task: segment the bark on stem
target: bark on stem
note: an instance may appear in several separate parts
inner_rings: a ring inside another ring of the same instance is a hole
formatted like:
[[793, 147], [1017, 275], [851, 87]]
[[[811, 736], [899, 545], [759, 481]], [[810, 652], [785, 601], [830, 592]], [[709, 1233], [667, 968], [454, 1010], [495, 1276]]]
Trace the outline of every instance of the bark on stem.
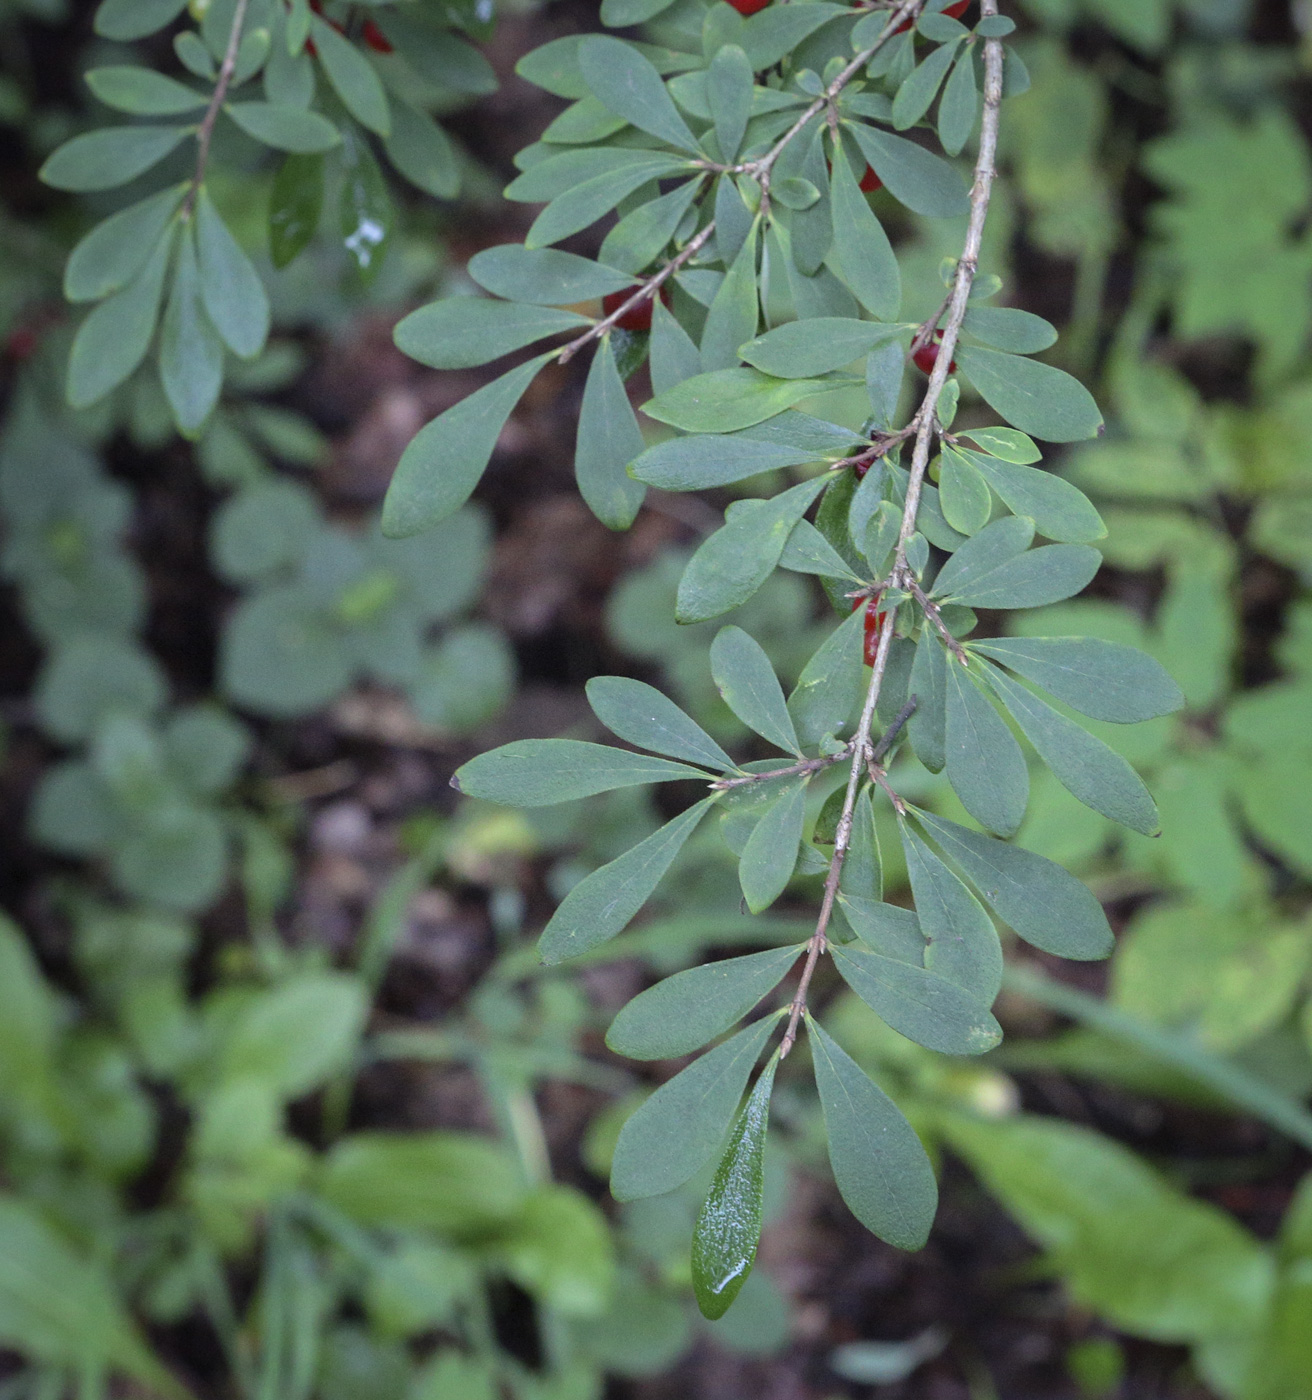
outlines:
[[236, 66], [249, 0], [237, 0], [227, 45], [212, 95], [197, 132], [198, 149], [195, 170], [181, 210], [181, 216], [184, 220], [190, 216], [204, 178], [213, 130], [227, 93]]

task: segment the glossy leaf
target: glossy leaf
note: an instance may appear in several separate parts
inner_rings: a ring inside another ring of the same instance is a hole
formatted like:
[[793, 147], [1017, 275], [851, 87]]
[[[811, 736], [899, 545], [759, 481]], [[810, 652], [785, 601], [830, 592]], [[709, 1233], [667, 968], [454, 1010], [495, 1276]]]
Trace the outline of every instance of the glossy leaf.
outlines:
[[807, 1027], [825, 1125], [830, 1160], [839, 1191], [857, 1219], [880, 1238], [902, 1249], [917, 1250], [925, 1244], [936, 1212], [938, 1195], [932, 1166], [917, 1135], [898, 1108], [824, 1030], [808, 1016]]
[[980, 453], [963, 452], [958, 455], [969, 462], [1014, 514], [1032, 518], [1039, 533], [1050, 539], [1066, 543], [1087, 543], [1106, 536], [1106, 527], [1096, 509], [1082, 491], [1060, 477], [1028, 466], [1011, 464]]
[[940, 457], [939, 503], [942, 514], [950, 526], [964, 535], [974, 535], [987, 523], [992, 509], [992, 500], [987, 482], [970, 457], [945, 445]]
[[772, 665], [762, 647], [746, 632], [734, 625], [721, 628], [711, 647], [710, 658], [712, 674], [717, 688], [728, 706], [743, 723], [778, 748], [801, 757], [797, 734]]
[[173, 151], [191, 133], [184, 127], [139, 125], [100, 129], [77, 136], [60, 146], [41, 167], [39, 176], [48, 185], [70, 192], [90, 192], [114, 188], [127, 183], [152, 168]]
[[1002, 948], [991, 919], [974, 895], [918, 835], [903, 822], [901, 832], [916, 912], [926, 944], [923, 964], [991, 1006], [1001, 985], [1003, 966]]
[[1041, 547], [1005, 560], [991, 570], [978, 574], [971, 582], [956, 585], [947, 596], [954, 602], [977, 608], [1021, 609], [1039, 607], [1066, 599], [1082, 591], [1092, 580], [1101, 565], [1102, 557], [1098, 551], [1086, 545], [1059, 544]]
[[1057, 333], [1054, 327], [1041, 317], [1018, 309], [976, 305], [968, 309], [962, 328], [969, 335], [996, 349], [1023, 354], [1033, 354], [1049, 348], [1057, 342]]
[[613, 1052], [639, 1060], [669, 1059], [692, 1053], [735, 1025], [781, 982], [791, 966], [795, 963], [806, 945], [794, 945], [712, 962], [676, 973], [635, 997], [617, 1014], [606, 1036], [606, 1043]]
[[611, 1191], [617, 1200], [626, 1201], [667, 1193], [686, 1183], [702, 1169], [718, 1150], [743, 1095], [751, 1070], [778, 1020], [769, 1016], [749, 1026], [705, 1054], [656, 1090], [626, 1121], [618, 1137], [611, 1170]]
[[933, 597], [953, 597], [959, 589], [970, 590], [981, 580], [990, 577], [996, 569], [1021, 555], [1029, 548], [1034, 536], [1033, 522], [1023, 518], [1014, 517], [995, 520], [960, 545], [940, 570], [930, 591]]
[[[676, 319], [657, 297], [653, 304], [653, 317], [649, 343], [649, 369], [653, 392], [659, 396], [683, 381], [699, 375], [701, 366], [699, 349]], [[649, 404], [643, 407], [645, 412], [650, 408]]]
[[271, 258], [276, 268], [285, 267], [308, 246], [316, 234], [321, 216], [324, 193], [324, 172], [322, 156], [293, 154], [286, 157], [274, 178], [269, 201], [269, 241]]
[[1107, 957], [1113, 949], [1113, 936], [1102, 906], [1085, 884], [1055, 862], [1011, 844], [994, 839], [927, 812], [917, 811], [916, 818], [944, 852], [966, 875], [1000, 918], [1033, 946], [1058, 956], [1079, 960], [1095, 960]]
[[789, 380], [776, 379], [751, 368], [741, 367], [701, 374], [661, 391], [642, 408], [649, 417], [684, 431], [698, 433], [723, 433], [751, 427], [777, 415], [829, 386], [824, 381], [811, 379]]
[[270, 327], [270, 308], [262, 281], [256, 269], [217, 213], [206, 190], [202, 187], [196, 205], [196, 241], [201, 295], [208, 319], [230, 350], [241, 358], [251, 359], [263, 349]]
[[780, 781], [783, 791], [756, 824], [746, 844], [739, 862], [739, 880], [748, 909], [753, 914], [761, 913], [778, 899], [790, 882], [795, 869], [805, 821], [806, 784], [803, 779]]
[[338, 225], [343, 244], [365, 286], [371, 284], [381, 267], [394, 217], [390, 193], [377, 161], [362, 134], [351, 125], [342, 132], [342, 179], [339, 191]]
[[625, 529], [633, 523], [646, 493], [645, 487], [626, 472], [627, 467], [642, 453], [645, 443], [616, 364], [612, 335], [604, 336], [589, 367], [580, 413], [575, 461], [575, 473], [580, 493], [595, 515], [611, 529]]
[[993, 427], [964, 429], [961, 434], [974, 442], [981, 450], [1007, 462], [1023, 465], [1038, 463], [1043, 456], [1028, 436], [1011, 428], [992, 426]]
[[1029, 791], [1028, 773], [1023, 753], [1003, 719], [971, 679], [967, 669], [951, 659], [947, 664], [946, 747], [946, 772], [952, 787], [969, 813], [989, 829], [1007, 837], [1013, 835], [1023, 819]]
[[736, 770], [734, 762], [702, 728], [670, 699], [654, 687], [630, 678], [608, 676], [591, 678], [586, 687], [588, 701], [598, 719], [619, 738], [638, 747], [724, 772]]
[[1052, 442], [1068, 442], [1097, 437], [1103, 426], [1102, 416], [1090, 394], [1078, 380], [1058, 369], [1021, 356], [963, 345], [957, 348], [957, 359], [962, 372], [990, 406], [1021, 432]]
[[622, 931], [646, 903], [715, 799], [709, 798], [693, 806], [623, 854], [574, 885], [554, 913], [540, 937], [537, 949], [544, 963], [552, 966], [598, 946]]
[[461, 401], [424, 427], [403, 452], [384, 502], [381, 528], [390, 538], [413, 535], [454, 513], [468, 498], [483, 475], [505, 423], [536, 374], [552, 356], [548, 353], [526, 362]]
[[518, 740], [475, 757], [456, 771], [454, 783], [463, 794], [513, 806], [533, 807], [568, 801], [624, 787], [689, 778], [704, 779], [708, 775], [684, 764], [583, 741], [563, 739]]
[[784, 379], [814, 377], [844, 367], [867, 354], [873, 347], [899, 333], [900, 329], [869, 322], [835, 317], [815, 317], [786, 323], [740, 347], [742, 358], [764, 373]]
[[394, 343], [409, 357], [434, 369], [457, 369], [478, 366], [551, 335], [570, 330], [586, 329], [593, 322], [572, 312], [543, 307], [528, 306], [465, 295], [433, 302], [409, 314], [399, 322], [393, 333]]
[[708, 1195], [697, 1216], [692, 1240], [692, 1270], [694, 1291], [700, 1312], [712, 1322], [723, 1316], [737, 1296], [751, 1271], [760, 1237], [764, 1197], [764, 1155], [770, 1099], [778, 1060], [775, 1056], [762, 1073], [735, 1126]]

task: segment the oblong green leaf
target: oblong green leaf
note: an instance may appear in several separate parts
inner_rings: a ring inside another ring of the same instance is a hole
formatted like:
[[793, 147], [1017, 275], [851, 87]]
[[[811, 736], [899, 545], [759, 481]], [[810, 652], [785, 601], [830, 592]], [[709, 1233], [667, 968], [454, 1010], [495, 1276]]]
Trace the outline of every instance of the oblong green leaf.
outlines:
[[802, 465], [816, 460], [815, 452], [781, 444], [736, 437], [707, 434], [673, 438], [646, 449], [631, 463], [630, 474], [638, 480], [665, 490], [678, 491], [700, 490], [728, 484], [768, 471]]
[[739, 862], [739, 880], [748, 909], [753, 914], [762, 913], [784, 892], [795, 870], [805, 822], [806, 781], [798, 779], [782, 782], [783, 792], [758, 821], [747, 841]]
[[626, 529], [633, 523], [647, 491], [645, 487], [626, 471], [628, 467], [642, 452], [646, 444], [616, 364], [612, 335], [604, 335], [590, 365], [580, 411], [575, 454], [575, 476], [582, 497], [597, 518], [613, 530]]
[[913, 1250], [923, 1247], [932, 1226], [939, 1196], [932, 1167], [917, 1134], [896, 1106], [820, 1026], [807, 1016], [807, 1027], [835, 1182], [852, 1213], [878, 1237], [899, 1248]]
[[969, 589], [1001, 565], [1021, 555], [1029, 548], [1034, 536], [1034, 523], [1022, 517], [996, 519], [960, 545], [940, 570], [930, 591], [933, 597], [950, 597], [959, 589]]
[[164, 28], [172, 22], [185, 6], [187, 0], [102, 0], [96, 11], [94, 22], [95, 32], [103, 37], [122, 42], [129, 42], [146, 37]]
[[593, 323], [587, 318], [571, 312], [547, 307], [526, 306], [474, 296], [458, 296], [430, 303], [409, 314], [398, 323], [393, 334], [395, 345], [411, 358], [434, 369], [455, 369], [475, 367], [549, 336], [568, 330], [585, 329]]
[[861, 123], [845, 122], [844, 126], [854, 134], [865, 158], [893, 197], [915, 212], [930, 217], [957, 217], [969, 213], [969, 197], [964, 183], [955, 169], [944, 160], [911, 141], [876, 127]]
[[187, 187], [184, 182], [138, 202], [100, 222], [74, 247], [64, 273], [64, 293], [67, 299], [74, 302], [99, 300], [126, 285], [143, 267], [179, 206]]
[[801, 519], [790, 533], [779, 561], [780, 568], [836, 579], [844, 579], [851, 583], [862, 583], [863, 581], [829, 543], [821, 532], [807, 520]]
[[917, 643], [909, 681], [908, 693], [916, 696], [917, 705], [908, 722], [908, 737], [915, 755], [926, 768], [935, 773], [942, 771], [945, 761], [945, 736], [947, 693], [945, 648], [927, 626]]
[[708, 372], [730, 368], [738, 364], [740, 346], [755, 337], [759, 318], [759, 293], [757, 281], [757, 223], [753, 222], [741, 247], [734, 258], [709, 307], [700, 343], [702, 368]]
[[127, 285], [100, 303], [84, 320], [77, 333], [70, 353], [66, 393], [70, 405], [80, 409], [92, 405], [129, 377], [144, 358], [154, 335], [164, 284], [173, 249], [176, 225], [169, 225], [158, 240], [143, 267]]
[[202, 187], [196, 203], [196, 236], [201, 295], [208, 319], [230, 350], [241, 358], [250, 359], [263, 350], [271, 323], [268, 298], [258, 272], [216, 211], [206, 189]]
[[762, 372], [780, 378], [803, 378], [817, 376], [844, 367], [865, 355], [875, 346], [900, 334], [902, 328], [840, 317], [813, 317], [784, 324], [740, 347], [740, 357]]
[[90, 70], [83, 76], [97, 99], [116, 110], [143, 116], [167, 116], [200, 109], [207, 105], [209, 96], [149, 68], [127, 65], [117, 65]]
[[[839, 733], [852, 718], [861, 689], [864, 645], [864, 618], [858, 608], [831, 633], [807, 662], [788, 701], [788, 709], [802, 745], [817, 745], [826, 735]], [[816, 537], [823, 542], [817, 530]]]
[[987, 523], [992, 509], [992, 498], [985, 478], [966, 454], [944, 445], [940, 460], [939, 497], [940, 509], [948, 524], [965, 535], [974, 535]]
[[197, 434], [216, 404], [223, 381], [223, 345], [204, 311], [193, 227], [182, 232], [171, 291], [162, 326], [159, 363], [162, 384], [179, 430], [189, 438]]
[[959, 56], [944, 88], [940, 103], [937, 123], [940, 142], [948, 156], [958, 156], [969, 139], [980, 113], [980, 103], [972, 50], [968, 48], [965, 53]]
[[1079, 381], [1059, 369], [1018, 355], [963, 345], [958, 347], [956, 358], [963, 373], [990, 406], [1021, 432], [1051, 442], [1068, 442], [1097, 437], [1104, 423], [1094, 399]]
[[780, 749], [801, 757], [797, 734], [772, 665], [760, 644], [742, 629], [735, 626], [721, 628], [711, 646], [710, 655], [711, 670], [717, 689], [731, 710], [744, 724]]
[[790, 53], [806, 38], [831, 20], [850, 16], [851, 11], [844, 6], [830, 3], [812, 3], [773, 5], [752, 16], [736, 30], [736, 41], [746, 52], [754, 72], [758, 73], [773, 66]]
[[564, 739], [532, 739], [515, 741], [475, 757], [456, 771], [452, 784], [464, 794], [511, 806], [532, 807], [570, 801], [624, 787], [689, 778], [707, 779], [709, 775], [687, 765], [590, 742]]
[[726, 772], [736, 769], [734, 762], [714, 740], [672, 700], [655, 688], [635, 679], [609, 676], [590, 679], [585, 688], [589, 704], [599, 720], [619, 738], [638, 747]]
[[516, 243], [484, 249], [469, 260], [467, 270], [472, 278], [486, 290], [509, 301], [555, 306], [571, 305], [626, 289], [632, 285], [632, 278], [627, 274], [578, 255], [554, 249], [528, 249]]
[[959, 39], [937, 45], [900, 84], [892, 104], [892, 121], [897, 130], [905, 130], [917, 124], [930, 108], [957, 53]]
[[525, 244], [529, 249], [543, 248], [586, 228], [610, 212], [627, 196], [650, 181], [668, 177], [687, 169], [687, 163], [674, 158], [652, 155], [639, 162], [628, 162], [622, 168], [584, 180], [554, 197], [536, 219], [526, 235]]
[[664, 1084], [629, 1117], [620, 1131], [611, 1167], [611, 1192], [619, 1202], [663, 1194], [685, 1184], [707, 1164], [723, 1141], [732, 1116], [741, 1101], [751, 1069], [778, 1021], [775, 1015], [752, 1024], [707, 1053]]
[[571, 889], [552, 916], [539, 939], [538, 950], [543, 962], [551, 966], [595, 948], [621, 932], [643, 907], [714, 800], [709, 797], [678, 816], [618, 858], [588, 875]]
[[38, 178], [56, 188], [72, 192], [90, 192], [114, 188], [127, 183], [153, 167], [173, 151], [190, 132], [186, 127], [140, 125], [106, 128], [76, 136], [56, 149], [41, 167]]
[[1098, 960], [1109, 956], [1114, 946], [1113, 935], [1101, 904], [1085, 884], [1059, 865], [1039, 855], [973, 831], [935, 815], [917, 810], [916, 819], [973, 883], [1000, 918], [1031, 945], [1055, 955], [1076, 960]]
[[883, 897], [882, 863], [870, 789], [866, 787], [858, 796], [854, 805], [847, 853], [840, 876], [840, 891], [846, 898], [878, 903]]
[[341, 143], [341, 134], [331, 121], [319, 113], [294, 106], [255, 101], [225, 103], [224, 111], [244, 131], [254, 139], [273, 148], [296, 154], [316, 154], [329, 150]]
[[702, 1315], [713, 1322], [723, 1316], [737, 1296], [751, 1271], [760, 1237], [764, 1197], [763, 1163], [770, 1100], [778, 1059], [773, 1057], [762, 1073], [739, 1118], [713, 1180], [712, 1187], [697, 1216], [692, 1243], [692, 1271], [695, 1296]]
[[1184, 695], [1160, 662], [1133, 647], [1092, 637], [1058, 637], [1050, 638], [1000, 638], [971, 644], [972, 648], [1000, 662], [1080, 712], [1096, 719], [1118, 723], [1137, 723], [1171, 713], [1183, 707]]
[[963, 451], [958, 454], [970, 462], [1014, 514], [1031, 517], [1040, 535], [1064, 543], [1088, 543], [1107, 535], [1106, 527], [1099, 513], [1085, 494], [1069, 482], [1053, 474], [1027, 466], [1011, 464], [980, 453]]
[[1003, 966], [1001, 943], [991, 919], [974, 895], [923, 840], [903, 822], [901, 832], [917, 917], [926, 942], [923, 964], [991, 1005], [1001, 985]]
[[577, 46], [579, 68], [590, 91], [610, 110], [632, 125], [673, 145], [700, 155], [697, 141], [676, 108], [657, 70], [647, 58], [632, 45], [606, 35], [587, 35]]
[[923, 1047], [950, 1055], [978, 1055], [993, 1049], [1002, 1040], [1002, 1031], [985, 1003], [941, 975], [851, 944], [831, 949], [836, 968], [858, 997], [893, 1029]]
[[643, 406], [643, 412], [656, 420], [687, 432], [700, 433], [725, 433], [754, 426], [785, 411], [803, 400], [831, 386], [821, 379], [781, 380], [763, 374], [753, 368], [737, 367], [697, 375], [663, 391]]
[[1057, 342], [1057, 332], [1051, 324], [1041, 317], [1019, 309], [1001, 307], [975, 306], [968, 309], [963, 325], [963, 331], [993, 348], [1021, 354], [1033, 354], [1049, 348]]
[[1004, 609], [1034, 608], [1061, 601], [1081, 592], [1092, 580], [1101, 565], [1102, 555], [1087, 545], [1057, 544], [1040, 547], [1012, 557], [943, 595], [968, 606]]
[[988, 666], [987, 679], [1036, 751], [1055, 776], [1078, 800], [1107, 817], [1145, 835], [1155, 835], [1161, 827], [1156, 805], [1141, 779], [1124, 757], [998, 670]]
[[716, 133], [721, 159], [731, 163], [736, 159], [752, 110], [754, 86], [753, 69], [745, 51], [737, 44], [727, 43], [720, 46], [712, 60], [706, 76], [706, 94]]
[[314, 239], [320, 221], [324, 194], [324, 161], [322, 156], [289, 154], [276, 173], [270, 193], [268, 228], [270, 255], [275, 267], [286, 267]]
[[552, 356], [550, 352], [522, 364], [453, 406], [423, 428], [404, 450], [383, 504], [382, 521], [383, 534], [393, 538], [413, 535], [443, 519], [463, 505], [482, 477], [503, 427], [531, 381]]
[[350, 41], [325, 20], [316, 15], [311, 20], [311, 31], [319, 62], [336, 94], [349, 113], [365, 127], [383, 137], [389, 136], [391, 128], [391, 118], [386, 94], [379, 76], [363, 53]]
[[999, 714], [970, 678], [966, 668], [951, 660], [947, 665], [946, 770], [950, 784], [969, 813], [985, 827], [1006, 837], [1014, 834], [1023, 819], [1029, 791], [1028, 771], [1020, 746]]
[[647, 268], [669, 243], [701, 188], [700, 178], [682, 183], [667, 193], [638, 206], [624, 214], [603, 240], [599, 257], [610, 266], [636, 274]]
[[385, 148], [392, 165], [416, 187], [440, 199], [453, 200], [460, 191], [460, 170], [458, 158], [450, 140], [440, 126], [425, 112], [392, 96], [390, 100], [391, 130], [385, 141]]
[[606, 1045], [616, 1053], [638, 1060], [670, 1059], [694, 1052], [736, 1024], [778, 985], [805, 948], [803, 943], [709, 963], [674, 974], [633, 998], [616, 1016], [606, 1036]]

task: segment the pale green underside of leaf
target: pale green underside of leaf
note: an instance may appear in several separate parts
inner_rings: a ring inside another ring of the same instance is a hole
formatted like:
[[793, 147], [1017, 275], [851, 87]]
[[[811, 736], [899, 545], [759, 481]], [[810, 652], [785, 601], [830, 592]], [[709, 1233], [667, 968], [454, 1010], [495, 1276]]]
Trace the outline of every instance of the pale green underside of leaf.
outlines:
[[531, 739], [516, 741], [478, 756], [458, 769], [453, 783], [466, 795], [513, 806], [532, 807], [573, 800], [624, 787], [689, 778], [706, 780], [710, 775], [687, 765], [590, 742], [566, 739]]

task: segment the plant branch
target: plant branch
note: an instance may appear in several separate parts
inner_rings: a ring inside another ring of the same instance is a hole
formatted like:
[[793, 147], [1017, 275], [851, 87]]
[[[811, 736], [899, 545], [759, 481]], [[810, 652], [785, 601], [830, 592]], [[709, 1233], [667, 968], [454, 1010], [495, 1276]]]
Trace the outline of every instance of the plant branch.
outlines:
[[[984, 226], [996, 173], [995, 166], [1002, 87], [1003, 51], [999, 39], [987, 39], [984, 48], [985, 88], [979, 151], [970, 199], [971, 209], [966, 241], [956, 271], [943, 338], [926, 393], [915, 421], [919, 424], [890, 584], [911, 590], [914, 579], [906, 558], [907, 543], [913, 535], [934, 432], [937, 406], [947, 380], [955, 346], [964, 318], [978, 265]], [[894, 628], [888, 624], [880, 629], [879, 643], [860, 720], [851, 745], [852, 761], [843, 810], [837, 826], [835, 844], [816, 927], [808, 945], [806, 962], [790, 1007], [787, 1026], [780, 1048], [780, 1060], [786, 1057], [794, 1044], [816, 966], [826, 946], [827, 933], [851, 836], [855, 805], [862, 776], [868, 772], [899, 803], [874, 761], [871, 729], [890, 653]], [[982, 17], [998, 14], [998, 0], [981, 0]], [[907, 3], [890, 16], [889, 25], [919, 7]], [[887, 25], [881, 40], [889, 35]]]
[[236, 65], [249, 0], [237, 0], [227, 46], [211, 98], [197, 132], [197, 159], [192, 181], [181, 208], [181, 216], [184, 220], [190, 216], [205, 175], [214, 127], [227, 94]]
[[903, 579], [903, 583], [929, 620], [939, 632], [945, 644], [963, 666], [968, 664], [968, 658], [960, 643], [943, 622], [940, 609], [925, 593], [918, 580], [908, 573]]
[[837, 753], [801, 761], [788, 767], [731, 778], [723, 778], [710, 784], [711, 791], [725, 791], [765, 781], [786, 777], [812, 774], [832, 766], [850, 756], [851, 748], [850, 743]]
[[871, 761], [877, 764], [881, 763], [902, 730], [909, 721], [918, 706], [918, 695], [912, 694], [875, 745], [871, 755]]

